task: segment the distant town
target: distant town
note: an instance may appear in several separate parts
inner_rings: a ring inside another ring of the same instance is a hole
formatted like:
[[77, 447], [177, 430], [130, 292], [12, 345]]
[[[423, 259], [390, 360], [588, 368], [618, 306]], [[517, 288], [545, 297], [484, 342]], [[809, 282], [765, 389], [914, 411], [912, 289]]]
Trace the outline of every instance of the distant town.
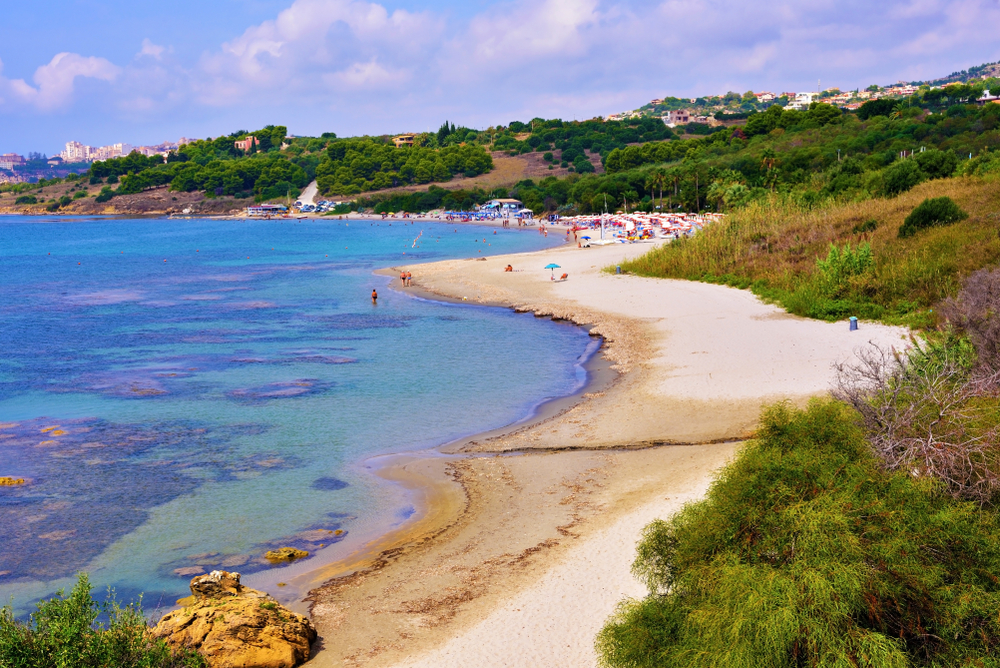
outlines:
[[128, 155], [133, 152], [148, 156], [160, 155], [165, 157], [172, 151], [176, 151], [179, 147], [196, 140], [182, 137], [176, 142], [164, 142], [156, 145], [136, 146], [126, 143], [118, 143], [97, 147], [86, 145], [76, 141], [70, 141], [66, 143], [63, 151], [50, 157], [37, 153], [30, 153], [27, 158], [15, 153], [0, 154], [0, 184], [30, 182], [54, 176], [64, 176], [68, 173], [85, 171], [91, 163], [107, 160]]
[[[814, 101], [856, 111], [863, 103], [873, 99], [904, 99], [922, 91], [942, 89], [952, 85], [990, 80], [1000, 77], [1000, 63], [989, 63], [951, 74], [947, 77], [929, 81], [898, 82], [887, 86], [872, 85], [867, 88], [843, 91], [838, 87], [823, 88], [818, 85], [816, 91], [796, 92], [747, 91], [741, 94], [736, 92], [692, 98], [667, 97], [656, 99], [637, 109], [608, 115], [605, 120], [623, 120], [645, 117], [659, 117], [670, 127], [692, 123], [715, 125], [728, 115], [753, 113], [777, 104], [789, 109], [806, 110]], [[981, 99], [992, 102], [998, 98], [987, 91]]]

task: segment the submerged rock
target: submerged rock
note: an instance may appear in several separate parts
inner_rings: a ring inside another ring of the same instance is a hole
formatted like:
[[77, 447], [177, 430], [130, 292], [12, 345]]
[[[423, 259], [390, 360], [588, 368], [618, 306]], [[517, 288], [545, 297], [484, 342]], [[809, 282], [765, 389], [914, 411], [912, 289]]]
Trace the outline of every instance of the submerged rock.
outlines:
[[289, 547], [284, 547], [275, 550], [271, 550], [265, 553], [265, 558], [272, 562], [291, 561], [309, 556], [307, 551]]
[[309, 659], [311, 642], [316, 638], [316, 632], [308, 619], [289, 610], [265, 593], [241, 585], [239, 572], [214, 571], [210, 574], [193, 577], [190, 586], [193, 596], [184, 600], [188, 605], [164, 616], [153, 630], [154, 635], [166, 641], [171, 647], [195, 649], [202, 654], [211, 668], [294, 668]]
[[26, 481], [22, 478], [0, 477], [0, 486], [18, 486], [25, 485]]

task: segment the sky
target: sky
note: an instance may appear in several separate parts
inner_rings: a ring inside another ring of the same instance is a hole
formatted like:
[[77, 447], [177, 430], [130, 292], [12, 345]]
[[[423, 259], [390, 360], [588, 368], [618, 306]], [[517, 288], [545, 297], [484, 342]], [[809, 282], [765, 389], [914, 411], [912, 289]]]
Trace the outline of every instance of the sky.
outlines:
[[635, 108], [664, 95], [691, 97], [737, 91], [843, 89], [938, 77], [982, 63], [1000, 61], [1000, 0], [659, 0], [384, 0], [179, 0], [151, 3], [128, 0], [50, 0], [42, 4], [4, 0], [0, 28], [0, 151], [57, 153], [70, 139], [95, 146], [121, 142], [138, 145], [222, 135], [276, 123], [303, 137], [334, 131], [340, 136], [435, 130], [445, 120], [477, 129], [532, 117], [583, 119]]

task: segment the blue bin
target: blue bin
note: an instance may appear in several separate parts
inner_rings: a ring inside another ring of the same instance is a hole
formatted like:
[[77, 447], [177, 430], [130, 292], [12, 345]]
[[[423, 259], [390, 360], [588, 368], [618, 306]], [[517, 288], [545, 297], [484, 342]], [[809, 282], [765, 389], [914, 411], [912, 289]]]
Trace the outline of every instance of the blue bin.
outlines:
[[854, 331], [858, 330], [858, 321], [857, 317], [850, 317], [849, 320], [849, 325], [850, 331]]
[[616, 266], [616, 274], [621, 274], [621, 268], [620, 266]]

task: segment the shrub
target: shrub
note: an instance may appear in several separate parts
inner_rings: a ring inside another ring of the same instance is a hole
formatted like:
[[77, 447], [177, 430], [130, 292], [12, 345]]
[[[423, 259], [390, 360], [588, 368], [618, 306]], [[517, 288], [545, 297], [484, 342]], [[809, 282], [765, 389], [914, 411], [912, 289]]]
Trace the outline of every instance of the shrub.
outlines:
[[1000, 527], [996, 513], [938, 494], [934, 484], [906, 473], [888, 473], [870, 453], [849, 409], [837, 402], [813, 402], [805, 412], [775, 406], [764, 413], [757, 438], [746, 445], [714, 482], [705, 500], [688, 506], [670, 521], [657, 521], [645, 528], [633, 571], [649, 588], [645, 599], [623, 601], [596, 640], [603, 665], [634, 668], [731, 666], [736, 667], [858, 666], [884, 668], [948, 666], [995, 666], [1000, 637], [1000, 584], [994, 576], [1000, 566], [1000, 544], [993, 538]]
[[552, 162], [554, 158], [553, 153], [551, 152], [545, 152], [543, 155], [543, 160], [547, 162]]
[[81, 190], [74, 193], [73, 198], [74, 199], [78, 199], [85, 198], [88, 196], [86, 191]]
[[90, 185], [95, 185], [101, 183], [102, 183], [102, 178], [98, 176], [94, 175], [89, 176], [89, 181]]
[[917, 163], [922, 171], [931, 179], [951, 177], [958, 166], [958, 158], [952, 151], [943, 151], [936, 149], [931, 149], [926, 151], [915, 154], [914, 159]]
[[888, 196], [898, 195], [911, 189], [923, 181], [926, 177], [915, 160], [901, 160], [893, 164], [884, 171], [883, 180], [884, 194]]
[[982, 269], [970, 275], [957, 295], [944, 301], [937, 309], [946, 323], [952, 326], [957, 332], [966, 336], [976, 349], [978, 366], [988, 373], [1000, 371], [1000, 269]]
[[119, 182], [119, 180], [118, 175], [114, 174], [110, 174], [105, 181], [109, 184], [115, 184]]
[[[162, 640], [154, 640], [148, 634], [148, 626], [139, 604], [119, 605], [111, 591], [105, 603], [96, 603], [91, 594], [92, 589], [86, 574], [81, 574], [68, 597], [60, 590], [53, 599], [41, 601], [27, 623], [15, 620], [10, 607], [0, 608], [0, 666], [37, 668], [199, 668], [207, 665], [202, 657], [193, 651], [172, 652]], [[97, 621], [102, 617], [108, 619], [106, 624]]]
[[1000, 434], [995, 405], [987, 399], [995, 387], [994, 374], [978, 375], [972, 373], [977, 353], [967, 340], [950, 336], [940, 340], [920, 343], [907, 355], [872, 347], [859, 351], [857, 363], [837, 365], [837, 386], [833, 395], [851, 404], [860, 415], [873, 451], [889, 471], [901, 471], [914, 476], [937, 478], [954, 497], [990, 503], [1000, 488], [996, 445]]
[[950, 197], [927, 198], [909, 214], [900, 228], [898, 233], [901, 238], [909, 237], [921, 230], [935, 226], [949, 225], [968, 218], [968, 214], [963, 211]]
[[115, 196], [115, 192], [110, 188], [112, 187], [106, 185], [102, 189], [99, 194], [95, 197], [95, 201], [99, 203], [107, 202]]
[[18, 205], [32, 204], [36, 204], [38, 200], [35, 196], [31, 195], [24, 195], [17, 198], [15, 202]]

